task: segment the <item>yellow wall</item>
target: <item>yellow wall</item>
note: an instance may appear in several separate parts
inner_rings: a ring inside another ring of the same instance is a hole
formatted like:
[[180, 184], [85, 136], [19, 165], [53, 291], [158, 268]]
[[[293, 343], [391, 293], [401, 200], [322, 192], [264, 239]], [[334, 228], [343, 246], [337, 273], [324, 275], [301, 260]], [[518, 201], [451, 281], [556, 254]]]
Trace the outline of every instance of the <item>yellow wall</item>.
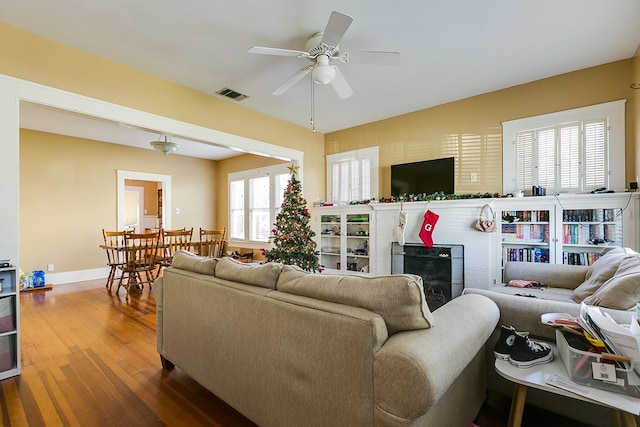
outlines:
[[157, 216], [158, 212], [158, 196], [157, 191], [159, 187], [157, 182], [150, 181], [130, 180], [128, 179], [124, 181], [126, 186], [140, 187], [144, 188], [144, 198], [143, 202], [144, 204], [143, 208], [146, 215], [150, 215]]
[[[633, 60], [629, 59], [562, 75], [477, 96], [361, 126], [327, 134], [325, 138], [325, 154], [329, 154], [377, 145], [380, 147], [380, 197], [390, 196], [390, 165], [400, 163], [454, 156], [456, 160], [456, 193], [502, 192], [502, 133], [501, 122], [541, 114], [627, 98], [626, 141], [626, 174], [629, 180], [636, 177], [635, 146], [635, 124], [633, 119], [637, 100], [629, 86], [631, 80]], [[471, 172], [477, 173], [477, 182], [471, 182]]]
[[219, 191], [216, 162], [177, 155], [166, 156], [154, 151], [22, 129], [20, 136], [20, 252], [21, 266], [25, 272], [45, 268], [47, 264], [55, 264], [55, 272], [61, 272], [103, 267], [106, 263], [105, 253], [97, 247], [102, 243], [101, 228], [115, 230], [117, 221], [116, 194], [116, 169], [172, 175], [172, 207], [180, 207], [180, 215], [171, 214], [172, 228], [193, 227], [213, 228], [216, 224], [214, 209]]
[[[220, 131], [299, 150], [305, 153], [305, 169], [311, 171], [311, 175], [320, 171], [324, 174], [323, 144], [325, 135], [242, 107], [242, 102], [232, 101], [193, 90], [136, 70], [43, 38], [7, 25], [0, 23], [0, 73], [43, 84], [61, 89]], [[324, 194], [324, 179], [303, 180], [304, 192], [314, 199]]]

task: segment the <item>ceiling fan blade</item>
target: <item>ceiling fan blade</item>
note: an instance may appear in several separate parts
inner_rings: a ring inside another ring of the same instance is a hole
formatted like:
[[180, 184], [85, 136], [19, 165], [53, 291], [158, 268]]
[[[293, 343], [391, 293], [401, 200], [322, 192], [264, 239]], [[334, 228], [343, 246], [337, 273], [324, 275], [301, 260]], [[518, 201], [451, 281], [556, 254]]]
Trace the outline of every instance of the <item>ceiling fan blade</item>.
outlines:
[[351, 16], [335, 11], [333, 11], [325, 28], [321, 42], [329, 46], [337, 47], [353, 20]]
[[340, 72], [339, 68], [334, 66], [336, 72], [335, 77], [332, 83], [333, 88], [341, 99], [345, 99], [353, 95], [353, 91], [341, 72]]
[[299, 70], [279, 86], [272, 94], [277, 96], [283, 94], [288, 90], [311, 71], [314, 65], [309, 65]]
[[354, 51], [346, 53], [347, 62], [380, 65], [387, 65], [391, 66], [400, 64], [401, 56], [399, 52], [367, 51]]
[[308, 58], [308, 52], [293, 50], [276, 48], [262, 47], [251, 47], [248, 51], [248, 53], [268, 55], [285, 56], [295, 57], [302, 58]]

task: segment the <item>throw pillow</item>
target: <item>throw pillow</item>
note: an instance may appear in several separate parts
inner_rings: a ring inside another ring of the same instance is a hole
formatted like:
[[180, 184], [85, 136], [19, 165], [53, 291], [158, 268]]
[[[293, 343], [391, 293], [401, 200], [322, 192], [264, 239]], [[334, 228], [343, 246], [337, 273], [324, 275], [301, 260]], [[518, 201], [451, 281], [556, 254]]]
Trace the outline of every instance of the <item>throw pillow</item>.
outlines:
[[224, 257], [219, 259], [215, 269], [215, 276], [222, 279], [239, 282], [250, 285], [263, 287], [270, 289], [276, 289], [276, 284], [282, 268], [282, 264], [270, 262], [263, 264], [251, 264], [239, 262], [227, 257]]
[[310, 273], [293, 266], [284, 266], [277, 285], [279, 291], [326, 301], [358, 307], [367, 309], [381, 316], [385, 321], [389, 335], [405, 330], [428, 329], [434, 324], [434, 318], [428, 307], [423, 289], [422, 278], [416, 275], [404, 274], [386, 276], [332, 275]]
[[579, 303], [595, 292], [608, 280], [614, 275], [623, 260], [627, 255], [622, 247], [610, 250], [597, 260], [589, 267], [585, 276], [585, 281], [574, 289], [572, 296], [575, 301]]
[[625, 258], [620, 265], [614, 276], [592, 295], [582, 300], [586, 304], [621, 310], [628, 310], [636, 307], [636, 303], [640, 301], [640, 257], [631, 255]]
[[174, 255], [172, 262], [172, 266], [176, 268], [213, 276], [214, 275], [217, 259], [199, 256], [185, 250], [179, 250]]

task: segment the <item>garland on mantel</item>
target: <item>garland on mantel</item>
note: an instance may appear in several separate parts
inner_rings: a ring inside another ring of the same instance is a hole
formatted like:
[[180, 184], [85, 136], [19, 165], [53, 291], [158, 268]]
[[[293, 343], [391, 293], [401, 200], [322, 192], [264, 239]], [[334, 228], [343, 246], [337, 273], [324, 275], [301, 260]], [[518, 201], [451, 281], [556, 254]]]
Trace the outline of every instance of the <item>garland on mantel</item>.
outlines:
[[[459, 195], [455, 194], [446, 194], [442, 192], [438, 192], [430, 194], [423, 193], [415, 194], [404, 194], [397, 196], [393, 196], [376, 199], [371, 199], [349, 202], [352, 205], [368, 204], [372, 202], [386, 203], [407, 202], [436, 201], [445, 200], [462, 200], [469, 199], [492, 198], [500, 198], [504, 196], [499, 193], [484, 193], [462, 194]], [[510, 194], [504, 197], [512, 196]]]

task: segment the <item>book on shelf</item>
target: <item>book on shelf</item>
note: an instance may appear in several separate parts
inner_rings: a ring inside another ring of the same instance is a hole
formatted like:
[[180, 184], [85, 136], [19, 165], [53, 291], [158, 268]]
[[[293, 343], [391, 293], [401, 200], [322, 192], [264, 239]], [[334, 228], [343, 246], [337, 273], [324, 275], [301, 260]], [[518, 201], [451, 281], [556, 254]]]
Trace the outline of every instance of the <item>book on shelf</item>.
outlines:
[[585, 265], [590, 266], [598, 259], [603, 255], [601, 253], [587, 252], [572, 252], [565, 251], [563, 254], [563, 264], [568, 265]]
[[515, 248], [505, 247], [503, 250], [503, 261], [532, 262], [545, 263], [549, 263], [549, 250], [546, 248]]
[[516, 210], [509, 210], [507, 211], [502, 211], [502, 218], [513, 218], [513, 220], [520, 222], [549, 222], [549, 210], [526, 210], [522, 211]]

